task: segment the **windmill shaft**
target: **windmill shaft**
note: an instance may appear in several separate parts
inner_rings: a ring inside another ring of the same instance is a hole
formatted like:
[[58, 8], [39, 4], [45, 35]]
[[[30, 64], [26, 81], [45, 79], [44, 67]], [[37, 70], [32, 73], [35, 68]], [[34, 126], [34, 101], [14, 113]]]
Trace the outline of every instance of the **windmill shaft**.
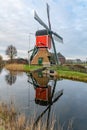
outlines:
[[57, 65], [59, 64], [58, 57], [57, 59], [57, 54], [54, 41], [52, 35], [51, 36], [51, 37], [53, 45], [55, 56], [56, 61]]

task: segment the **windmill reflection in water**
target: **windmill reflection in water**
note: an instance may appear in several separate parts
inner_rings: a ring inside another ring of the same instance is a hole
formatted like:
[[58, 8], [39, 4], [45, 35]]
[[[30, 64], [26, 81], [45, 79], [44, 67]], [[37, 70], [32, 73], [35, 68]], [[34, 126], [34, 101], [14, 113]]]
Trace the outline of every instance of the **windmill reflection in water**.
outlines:
[[28, 81], [29, 83], [33, 84], [35, 91], [35, 103], [43, 106], [47, 106], [45, 110], [41, 112], [39, 116], [37, 118], [35, 122], [34, 123], [33, 128], [34, 130], [40, 120], [47, 111], [48, 111], [47, 119], [47, 123], [46, 127], [47, 125], [47, 130], [49, 129], [50, 114], [51, 112], [51, 106], [58, 101], [58, 100], [63, 94], [63, 90], [61, 90], [57, 92], [55, 92], [56, 86], [57, 81], [58, 79], [54, 77], [50, 77], [50, 76], [45, 74], [45, 76], [40, 70], [39, 72], [35, 72], [28, 75], [29, 76]]

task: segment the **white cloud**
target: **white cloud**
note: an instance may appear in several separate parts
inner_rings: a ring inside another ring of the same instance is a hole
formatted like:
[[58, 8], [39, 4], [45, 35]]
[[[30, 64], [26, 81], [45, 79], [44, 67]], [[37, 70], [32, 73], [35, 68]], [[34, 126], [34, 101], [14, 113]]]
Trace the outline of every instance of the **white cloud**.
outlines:
[[[87, 43], [87, 1], [85, 0], [69, 0], [71, 1], [65, 0], [37, 0], [39, 1], [33, 0], [28, 0], [30, 1], [24, 0], [0, 0], [0, 46], [4, 48], [6, 48], [1, 50], [0, 48], [0, 54], [1, 52], [4, 56], [5, 52], [4, 51], [9, 44], [14, 44], [19, 51], [18, 55], [22, 56], [22, 54], [26, 56], [29, 45], [29, 33], [36, 33], [34, 32], [38, 29], [42, 29], [42, 26], [41, 26], [34, 20], [33, 15], [34, 10], [36, 10], [38, 14], [45, 23], [47, 23], [46, 4], [44, 3], [48, 2], [50, 6], [50, 16], [52, 28], [55, 31], [60, 35], [63, 36], [64, 42], [64, 43], [62, 46], [60, 43], [56, 43], [57, 52], [58, 51], [59, 51], [65, 55], [67, 57], [75, 57], [80, 56], [81, 58], [83, 57], [87, 57], [87, 51], [86, 53]], [[30, 43], [31, 41], [31, 49], [34, 45], [35, 41], [35, 38], [32, 34], [31, 38]], [[22, 53], [20, 52], [22, 49]], [[24, 53], [23, 51], [24, 49]]]

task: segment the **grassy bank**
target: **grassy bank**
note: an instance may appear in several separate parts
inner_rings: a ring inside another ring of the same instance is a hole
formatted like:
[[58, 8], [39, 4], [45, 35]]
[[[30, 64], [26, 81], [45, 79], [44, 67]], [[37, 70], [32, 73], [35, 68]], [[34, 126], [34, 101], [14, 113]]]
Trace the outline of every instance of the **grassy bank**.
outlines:
[[87, 74], [79, 72], [69, 71], [57, 70], [59, 77], [64, 78], [75, 80], [86, 82], [87, 82]]
[[40, 68], [42, 68], [42, 66], [32, 66], [21, 64], [9, 64], [5, 65], [5, 67], [7, 70], [18, 71], [28, 72], [39, 69]]
[[56, 67], [57, 66], [51, 68], [53, 69], [57, 72], [59, 77], [68, 79], [80, 81], [87, 82], [87, 73], [80, 72], [77, 70], [72, 70], [67, 66], [60, 66]]
[[[56, 71], [59, 77], [69, 79], [80, 81], [87, 82], [87, 72], [86, 74], [85, 70], [83, 66], [76, 65], [74, 66], [54, 66], [49, 69], [52, 69]], [[23, 71], [28, 72], [36, 70], [42, 68], [42, 66], [32, 66], [20, 64], [9, 64], [5, 66], [6, 69], [16, 71]]]
[[34, 66], [24, 65], [24, 71], [32, 71], [42, 68], [42, 66], [35, 66], [37, 65]]

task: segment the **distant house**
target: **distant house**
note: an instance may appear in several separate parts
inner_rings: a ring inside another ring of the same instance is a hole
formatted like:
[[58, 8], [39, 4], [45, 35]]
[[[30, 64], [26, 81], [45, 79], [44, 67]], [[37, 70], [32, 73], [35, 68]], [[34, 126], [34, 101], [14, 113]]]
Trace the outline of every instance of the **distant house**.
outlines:
[[57, 54], [58, 58], [59, 64], [62, 64], [60, 65], [65, 64], [66, 60], [66, 59], [60, 52]]
[[[59, 64], [62, 64], [60, 65], [65, 64], [66, 60], [66, 59], [60, 52], [58, 53], [57, 54]], [[54, 53], [51, 53], [51, 57], [50, 60], [51, 64], [55, 64], [55, 57]]]

